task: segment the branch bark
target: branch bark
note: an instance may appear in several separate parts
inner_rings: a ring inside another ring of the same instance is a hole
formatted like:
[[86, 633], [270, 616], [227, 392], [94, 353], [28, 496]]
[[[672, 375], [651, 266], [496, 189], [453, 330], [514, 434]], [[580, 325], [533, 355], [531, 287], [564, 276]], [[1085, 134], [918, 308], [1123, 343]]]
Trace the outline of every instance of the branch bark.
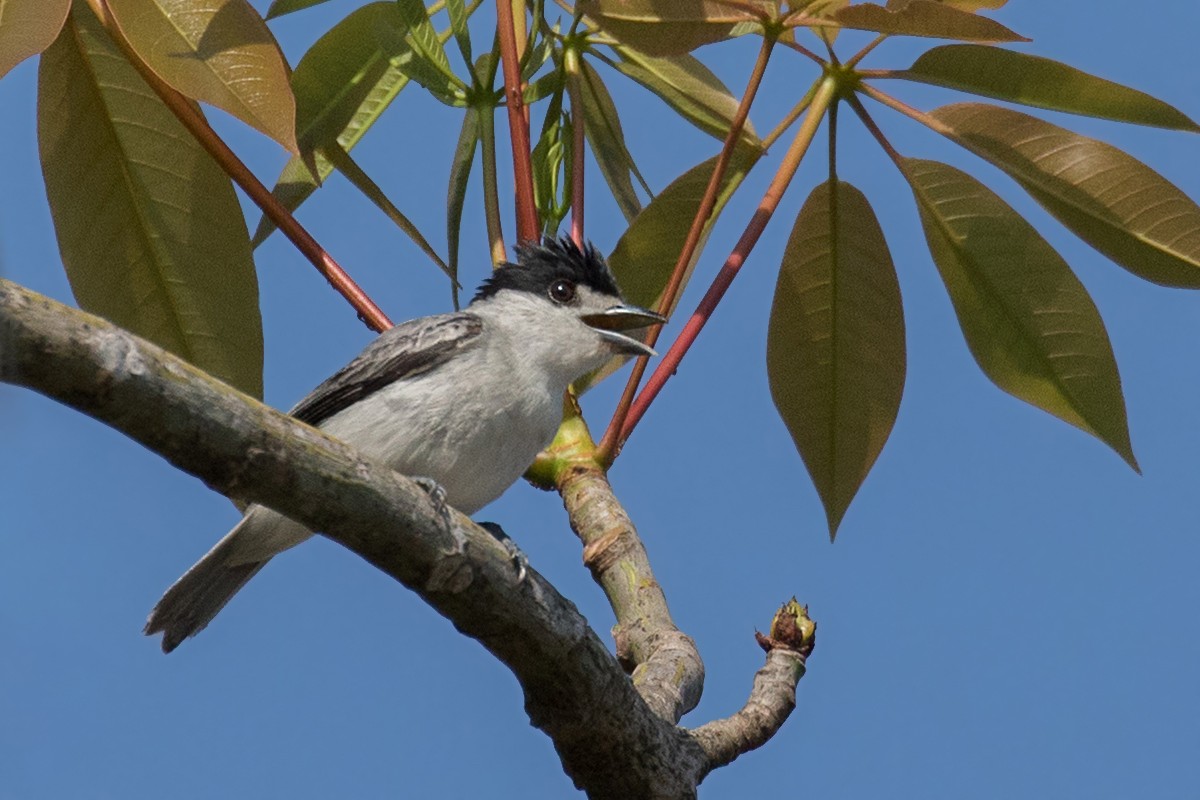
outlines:
[[770, 653], [746, 709], [730, 718], [689, 732], [661, 716], [658, 700], [648, 704], [577, 609], [531, 568], [522, 580], [500, 543], [456, 511], [452, 523], [467, 543], [460, 549], [429, 497], [416, 484], [319, 431], [258, 403], [161, 349], [105, 321], [0, 279], [0, 380], [33, 389], [108, 424], [229, 497], [266, 504], [341, 543], [413, 591], [467, 635], [480, 642], [514, 673], [523, 688], [529, 720], [551, 737], [567, 774], [593, 798], [692, 798], [706, 773], [769, 739], [794, 707], [795, 683], [802, 674], [803, 656]]

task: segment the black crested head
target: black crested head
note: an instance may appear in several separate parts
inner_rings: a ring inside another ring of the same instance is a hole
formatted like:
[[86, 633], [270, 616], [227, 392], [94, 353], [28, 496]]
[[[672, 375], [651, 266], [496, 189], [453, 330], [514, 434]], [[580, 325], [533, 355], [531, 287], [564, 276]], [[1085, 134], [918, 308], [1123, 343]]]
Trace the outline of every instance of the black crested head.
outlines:
[[543, 295], [554, 280], [566, 279], [577, 285], [586, 286], [598, 292], [620, 298], [620, 293], [613, 274], [602, 257], [589, 242], [581, 249], [570, 239], [565, 237], [557, 239], [548, 237], [540, 244], [528, 243], [516, 246], [517, 263], [504, 263], [479, 288], [471, 302], [486, 300], [502, 290], [509, 289]]

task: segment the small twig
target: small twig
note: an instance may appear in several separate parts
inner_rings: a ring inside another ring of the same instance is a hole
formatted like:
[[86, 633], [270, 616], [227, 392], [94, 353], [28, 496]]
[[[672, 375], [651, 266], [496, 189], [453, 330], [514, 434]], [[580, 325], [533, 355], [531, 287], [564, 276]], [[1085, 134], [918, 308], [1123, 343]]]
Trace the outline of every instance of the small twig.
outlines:
[[711, 722], [691, 730], [689, 734], [705, 752], [711, 769], [726, 765], [741, 755], [761, 746], [771, 739], [794, 710], [796, 685], [805, 673], [805, 657], [799, 653], [784, 649], [774, 649], [768, 654], [766, 664], [756, 673], [751, 693], [744, 707], [732, 716]]
[[808, 58], [820, 66], [824, 67], [827, 62], [813, 51], [806, 47], [792, 40], [781, 40], [780, 44], [801, 54]]
[[[669, 315], [676, 304], [683, 287], [683, 281], [701, 238], [704, 228], [712, 214], [721, 185], [767, 67], [776, 39], [769, 36], [764, 38], [745, 91], [730, 126], [716, 164], [657, 309], [662, 315]], [[623, 393], [607, 429], [599, 445], [597, 457], [602, 464], [609, 465], [614, 461], [625, 438], [619, 435], [648, 364], [647, 357], [640, 357], [636, 361]], [[650, 329], [647, 342], [652, 348], [657, 341], [663, 328], [660, 324]]]
[[927, 113], [918, 110], [887, 94], [882, 92], [867, 84], [860, 84], [859, 91], [881, 103], [928, 127], [938, 133], [954, 139], [954, 132], [951, 128]]
[[876, 38], [866, 45], [846, 62], [845, 66], [852, 69], [864, 58], [888, 38], [888, 34], [879, 34]]
[[380, 333], [393, 325], [384, 313], [236, 155], [209, 125], [199, 110], [185, 97], [160, 78], [141, 58], [121, 30], [105, 0], [86, 0], [102, 25], [136, 71], [212, 158], [347, 301], [367, 326]]
[[529, 124], [523, 97], [524, 88], [521, 81], [520, 56], [517, 47], [515, 21], [511, 0], [497, 0], [497, 19], [514, 169], [518, 242], [538, 241], [540, 226], [538, 219], [533, 184]]
[[837, 87], [833, 78], [824, 78], [803, 123], [759, 205], [737, 244], [676, 340], [664, 356], [631, 407], [616, 443], [618, 449], [626, 442], [645, 412], [674, 372], [709, 319], [766, 227], [807, 150], [826, 111], [836, 95]]

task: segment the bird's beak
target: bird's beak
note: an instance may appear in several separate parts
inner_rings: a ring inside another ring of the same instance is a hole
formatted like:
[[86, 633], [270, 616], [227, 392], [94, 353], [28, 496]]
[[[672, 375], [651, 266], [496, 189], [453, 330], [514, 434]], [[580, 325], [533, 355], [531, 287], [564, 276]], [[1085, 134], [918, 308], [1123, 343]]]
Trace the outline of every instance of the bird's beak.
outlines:
[[627, 330], [643, 328], [666, 322], [666, 317], [644, 308], [623, 304], [611, 307], [600, 313], [587, 315], [582, 318], [583, 322], [599, 332], [602, 338], [607, 342], [619, 353], [635, 356], [654, 356], [658, 354], [642, 341], [620, 332]]

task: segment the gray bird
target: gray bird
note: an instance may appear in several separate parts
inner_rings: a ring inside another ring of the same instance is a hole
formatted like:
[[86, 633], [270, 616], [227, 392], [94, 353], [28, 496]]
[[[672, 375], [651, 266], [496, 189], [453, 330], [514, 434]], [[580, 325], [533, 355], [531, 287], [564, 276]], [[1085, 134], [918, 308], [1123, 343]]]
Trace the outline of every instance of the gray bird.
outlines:
[[[656, 313], [624, 303], [610, 269], [590, 244], [582, 249], [566, 239], [518, 247], [518, 263], [501, 265], [481, 286], [466, 310], [411, 320], [383, 333], [349, 364], [320, 385], [289, 412], [294, 418], [322, 429], [403, 474], [420, 477], [443, 489], [445, 502], [470, 515], [498, 497], [518, 479], [553, 438], [561, 421], [563, 394], [569, 384], [617, 355], [654, 355], [652, 348], [622, 332], [665, 321]], [[242, 520], [169, 589], [150, 614], [144, 633], [163, 633], [162, 650], [167, 653], [204, 628], [240, 588], [274, 556], [309, 538], [313, 532], [279, 513], [257, 504], [249, 506]]]

